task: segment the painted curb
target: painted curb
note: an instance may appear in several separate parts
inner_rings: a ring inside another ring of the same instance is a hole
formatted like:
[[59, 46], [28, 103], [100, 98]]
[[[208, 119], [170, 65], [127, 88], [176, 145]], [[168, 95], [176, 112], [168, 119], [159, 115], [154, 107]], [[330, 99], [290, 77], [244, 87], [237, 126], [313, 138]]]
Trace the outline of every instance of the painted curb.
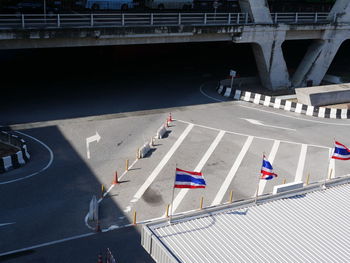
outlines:
[[228, 98], [232, 98], [237, 100], [241, 100], [252, 103], [265, 106], [283, 110], [302, 114], [310, 116], [322, 118], [339, 119], [350, 119], [350, 110], [346, 109], [337, 109], [333, 108], [319, 107], [307, 105], [273, 97], [247, 91], [238, 90], [232, 89], [221, 84], [219, 84], [217, 88], [217, 92], [221, 95]]
[[21, 149], [17, 152], [11, 155], [0, 158], [0, 173], [3, 173], [9, 170], [18, 168], [24, 165], [29, 162], [30, 158], [30, 155], [28, 151], [26, 141], [19, 137], [20, 136], [15, 135], [2, 131], [0, 133], [0, 141], [7, 143], [20, 148]]

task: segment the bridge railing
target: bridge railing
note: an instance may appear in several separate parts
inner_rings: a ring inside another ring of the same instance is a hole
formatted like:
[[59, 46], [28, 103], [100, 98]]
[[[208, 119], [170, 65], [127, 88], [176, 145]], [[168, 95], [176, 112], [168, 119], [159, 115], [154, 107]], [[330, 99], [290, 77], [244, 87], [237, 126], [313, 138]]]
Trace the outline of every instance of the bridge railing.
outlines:
[[289, 24], [294, 23], [298, 24], [307, 23], [329, 23], [328, 17], [329, 13], [272, 13], [271, 15], [274, 23], [285, 23]]
[[[237, 25], [252, 24], [253, 22], [248, 13], [105, 13], [86, 13], [82, 14], [50, 14], [46, 15], [40, 14], [12, 14], [0, 15], [0, 28], [16, 29], [17, 28], [27, 29], [32, 28], [68, 28], [91, 27], [111, 27], [134, 26], [165, 26], [188, 25]], [[328, 13], [272, 13], [272, 18], [274, 23], [285, 23], [289, 24], [298, 23], [329, 23], [328, 18]]]

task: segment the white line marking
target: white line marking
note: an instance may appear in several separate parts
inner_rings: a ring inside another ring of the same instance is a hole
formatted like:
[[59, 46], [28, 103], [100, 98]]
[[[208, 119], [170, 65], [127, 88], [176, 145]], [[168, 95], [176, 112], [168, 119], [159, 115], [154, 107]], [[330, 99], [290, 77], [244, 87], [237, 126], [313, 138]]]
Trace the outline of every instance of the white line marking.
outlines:
[[[181, 120], [177, 119], [177, 121], [188, 124], [192, 124], [198, 127], [200, 127], [208, 129], [217, 131], [221, 131], [221, 129], [219, 129], [203, 125], [191, 123], [191, 122]], [[247, 136], [249, 136], [246, 134], [230, 131], [224, 130], [226, 133], [238, 135], [246, 137]], [[266, 140], [275, 141], [275, 139], [273, 138], [262, 137], [258, 136], [254, 136], [254, 138]], [[280, 141], [280, 142], [292, 144], [300, 145], [303, 143], [289, 141], [281, 140]], [[312, 146], [326, 149], [330, 149], [330, 147], [319, 145], [308, 144], [308, 146]]]
[[302, 181], [303, 179], [303, 174], [305, 161], [306, 157], [307, 149], [307, 144], [302, 144], [300, 153], [299, 158], [298, 164], [296, 172], [295, 179], [294, 181]]
[[0, 185], [8, 184], [11, 183], [27, 179], [36, 175], [44, 171], [50, 167], [54, 159], [54, 155], [53, 152], [46, 144], [39, 140], [27, 134], [17, 131], [15, 132], [30, 138], [41, 144], [43, 146], [48, 150], [50, 155], [50, 159], [48, 163], [45, 167], [38, 171], [26, 176], [16, 179], [3, 182], [0, 183]]
[[[276, 155], [278, 149], [280, 144], [280, 142], [279, 140], [275, 140], [270, 153], [268, 159], [271, 164], [272, 165]], [[263, 180], [259, 179], [259, 193], [257, 194], [261, 195], [263, 192], [267, 182], [267, 180]]]
[[1, 253], [0, 256], [0, 257], [3, 256], [10, 255], [16, 253], [23, 252], [29, 250], [35, 249], [43, 247], [60, 243], [68, 241], [77, 239], [94, 235], [96, 233], [87, 233], [85, 234], [79, 235], [66, 238], [54, 241], [44, 243], [28, 247], [20, 249], [10, 251]]
[[245, 120], [252, 124], [262, 126], [273, 128], [282, 129], [287, 130], [296, 131], [296, 129], [293, 129], [284, 127], [269, 125], [263, 123], [257, 120], [244, 118], [239, 118]]
[[233, 165], [228, 174], [225, 180], [222, 184], [220, 189], [211, 205], [213, 206], [218, 205], [222, 202], [222, 200], [230, 185], [240, 165], [250, 146], [252, 142], [254, 137], [253, 136], [249, 136], [246, 141], [241, 150]]
[[193, 124], [189, 124], [185, 130], [178, 139], [161, 161], [153, 171], [149, 177], [147, 179], [143, 185], [142, 185], [134, 196], [133, 200], [135, 202], [139, 200], [158, 175], [163, 168], [172, 156], [177, 149], [181, 144], [192, 129], [194, 126]]
[[202, 94], [203, 95], [208, 98], [214, 100], [214, 101], [223, 102], [223, 100], [217, 99], [210, 96], [205, 93], [202, 89], [204, 85], [203, 83], [200, 87], [200, 91]]
[[14, 224], [17, 222], [12, 222], [10, 223], [4, 223], [0, 224], [0, 227]]
[[[194, 170], [196, 172], [200, 172], [210, 157], [221, 140], [225, 133], [226, 132], [221, 130], [216, 137], [202, 158]], [[188, 189], [181, 189], [177, 196], [176, 197], [173, 202], [173, 207], [171, 207], [171, 204], [169, 209], [174, 213], [187, 193], [190, 190]]]
[[239, 105], [237, 106], [249, 109], [263, 112], [276, 115], [282, 116], [288, 118], [290, 118], [302, 121], [318, 123], [323, 124], [329, 125], [346, 126], [350, 126], [350, 124], [337, 123], [329, 122], [318, 121], [316, 120], [305, 119], [298, 117], [290, 116], [275, 112], [268, 111], [260, 109], [247, 106], [243, 105]]

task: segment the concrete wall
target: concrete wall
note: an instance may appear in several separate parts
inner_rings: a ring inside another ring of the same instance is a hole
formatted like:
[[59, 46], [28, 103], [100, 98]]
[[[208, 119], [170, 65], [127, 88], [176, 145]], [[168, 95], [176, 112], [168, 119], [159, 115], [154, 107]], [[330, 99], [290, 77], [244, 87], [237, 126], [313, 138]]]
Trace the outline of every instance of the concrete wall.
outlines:
[[329, 19], [331, 20], [335, 18], [333, 17], [336, 17], [336, 22], [340, 23], [349, 22], [350, 22], [350, 1], [348, 0], [337, 0], [332, 9], [329, 15]]

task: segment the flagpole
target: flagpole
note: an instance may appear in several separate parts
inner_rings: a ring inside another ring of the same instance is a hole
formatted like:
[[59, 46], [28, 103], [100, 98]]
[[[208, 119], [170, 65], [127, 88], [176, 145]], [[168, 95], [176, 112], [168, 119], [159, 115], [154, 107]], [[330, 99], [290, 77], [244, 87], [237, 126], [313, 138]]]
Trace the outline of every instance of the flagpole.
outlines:
[[173, 205], [174, 193], [175, 189], [176, 175], [177, 163], [176, 165], [175, 174], [173, 188], [172, 192], [171, 205], [169, 220], [170, 225], [171, 223], [173, 212]]
[[[332, 152], [331, 150], [331, 155], [329, 156], [328, 163], [327, 171], [323, 186], [323, 188], [326, 188], [326, 181], [329, 176], [329, 172], [328, 170], [330, 166], [330, 164], [334, 150], [334, 148]], [[330, 173], [332, 173], [332, 167], [330, 170]], [[334, 140], [335, 142], [335, 137]]]

